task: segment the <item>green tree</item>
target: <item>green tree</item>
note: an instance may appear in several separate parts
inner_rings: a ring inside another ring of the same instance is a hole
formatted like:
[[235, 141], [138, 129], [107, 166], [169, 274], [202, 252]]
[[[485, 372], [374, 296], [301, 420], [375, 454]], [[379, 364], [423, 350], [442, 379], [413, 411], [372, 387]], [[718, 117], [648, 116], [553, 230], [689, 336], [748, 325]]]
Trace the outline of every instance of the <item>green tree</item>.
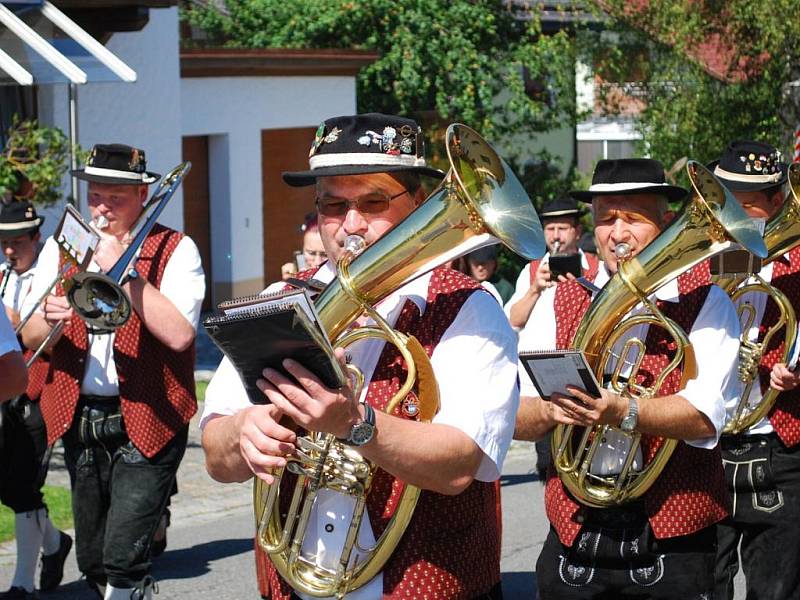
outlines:
[[637, 119], [637, 126], [643, 137], [643, 149], [669, 166], [683, 155], [706, 162], [715, 159], [729, 141], [739, 138], [764, 140], [774, 144], [791, 157], [793, 132], [800, 120], [800, 0], [777, 0], [765, 5], [746, 0], [656, 0], [634, 4], [621, 0], [595, 0], [595, 5], [611, 15], [604, 32], [585, 31], [581, 36], [581, 53], [607, 81], [635, 82], [646, 106]]
[[233, 47], [329, 48], [370, 49], [379, 52], [378, 60], [362, 69], [358, 77], [358, 110], [413, 115], [427, 123], [459, 121], [474, 127], [489, 139], [513, 133], [543, 131], [574, 120], [574, 44], [565, 30], [548, 36], [542, 33], [538, 8], [511, 8], [499, 0], [314, 0], [224, 0], [224, 12], [211, 5], [191, 4], [184, 7], [183, 18], [205, 31], [211, 44]]

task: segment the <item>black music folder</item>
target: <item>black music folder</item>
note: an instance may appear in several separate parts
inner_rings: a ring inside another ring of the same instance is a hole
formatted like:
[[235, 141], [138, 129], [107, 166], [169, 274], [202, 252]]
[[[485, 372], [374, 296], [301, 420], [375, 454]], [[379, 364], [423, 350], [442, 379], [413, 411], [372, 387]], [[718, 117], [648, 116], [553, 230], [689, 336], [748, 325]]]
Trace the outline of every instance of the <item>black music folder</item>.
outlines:
[[211, 338], [237, 370], [252, 403], [263, 404], [269, 401], [256, 385], [256, 381], [262, 377], [263, 368], [270, 367], [289, 375], [282, 366], [282, 361], [287, 358], [294, 359], [311, 371], [329, 388], [340, 388], [346, 379], [333, 351], [332, 346], [320, 323], [307, 289], [294, 289], [278, 293], [250, 296], [227, 301], [219, 305], [220, 314], [205, 319], [203, 325]]
[[557, 393], [570, 396], [566, 389], [568, 385], [583, 389], [590, 395], [594, 397], [600, 397], [600, 387], [581, 350], [553, 350], [551, 351], [522, 351], [518, 354], [520, 360], [542, 399], [549, 400], [552, 394]]

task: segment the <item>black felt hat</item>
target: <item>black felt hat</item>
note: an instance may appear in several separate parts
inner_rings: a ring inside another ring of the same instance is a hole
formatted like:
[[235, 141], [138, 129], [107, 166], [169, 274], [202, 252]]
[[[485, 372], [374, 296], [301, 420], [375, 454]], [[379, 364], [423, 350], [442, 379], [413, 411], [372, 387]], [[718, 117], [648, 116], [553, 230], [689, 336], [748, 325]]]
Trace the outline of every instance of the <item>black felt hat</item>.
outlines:
[[719, 159], [707, 165], [730, 191], [758, 191], [781, 185], [787, 182], [787, 164], [781, 161], [781, 153], [774, 147], [768, 144], [745, 140], [735, 140], [730, 142]]
[[160, 178], [160, 174], [147, 171], [145, 155], [144, 151], [124, 144], [97, 144], [93, 148], [90, 156], [86, 163], [85, 168], [72, 171], [73, 175], [79, 179], [91, 182], [118, 185], [128, 185], [151, 184], [155, 182]]
[[497, 258], [497, 244], [486, 246], [477, 249], [471, 252], [466, 255], [468, 262], [483, 263], [498, 259]]
[[591, 202], [593, 197], [600, 196], [617, 195], [659, 194], [672, 201], [681, 200], [687, 193], [686, 189], [666, 183], [664, 169], [662, 163], [653, 159], [615, 159], [611, 160], [600, 160], [595, 169], [589, 191], [571, 191], [570, 196], [580, 201]]
[[10, 239], [27, 233], [31, 233], [37, 231], [44, 221], [44, 217], [38, 217], [34, 205], [27, 201], [14, 201], [0, 205], [0, 239]]
[[569, 197], [562, 197], [548, 202], [544, 204], [539, 214], [540, 219], [577, 216], [579, 212], [577, 201]]
[[442, 179], [445, 173], [425, 165], [423, 132], [416, 122], [410, 119], [376, 113], [337, 117], [326, 120], [318, 128], [309, 153], [309, 171], [283, 172], [283, 180], [291, 186], [300, 187], [314, 184], [317, 177], [405, 171]]

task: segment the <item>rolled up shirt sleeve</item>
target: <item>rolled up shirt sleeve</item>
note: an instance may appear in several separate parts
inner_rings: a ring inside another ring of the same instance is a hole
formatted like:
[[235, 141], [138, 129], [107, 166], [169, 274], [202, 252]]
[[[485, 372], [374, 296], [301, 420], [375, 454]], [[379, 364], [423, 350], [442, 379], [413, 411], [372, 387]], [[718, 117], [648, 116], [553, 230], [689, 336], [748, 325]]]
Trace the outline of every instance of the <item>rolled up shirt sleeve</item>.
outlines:
[[484, 455], [475, 477], [481, 481], [495, 481], [500, 475], [503, 462], [512, 438], [519, 401], [517, 373], [517, 340], [500, 307], [488, 293], [476, 292], [463, 305], [456, 318], [444, 334], [433, 352], [431, 359], [441, 396], [441, 409], [434, 419], [435, 423], [450, 425], [464, 432], [480, 447]]
[[697, 377], [687, 382], [686, 386], [678, 393], [709, 419], [715, 428], [715, 436], [696, 440], [686, 440], [687, 444], [695, 447], [709, 449], [714, 447], [718, 441], [725, 424], [726, 412], [726, 402], [740, 393], [740, 386], [737, 375], [740, 324], [735, 308], [726, 294], [718, 286], [712, 286], [688, 337], [692, 345], [697, 363]]

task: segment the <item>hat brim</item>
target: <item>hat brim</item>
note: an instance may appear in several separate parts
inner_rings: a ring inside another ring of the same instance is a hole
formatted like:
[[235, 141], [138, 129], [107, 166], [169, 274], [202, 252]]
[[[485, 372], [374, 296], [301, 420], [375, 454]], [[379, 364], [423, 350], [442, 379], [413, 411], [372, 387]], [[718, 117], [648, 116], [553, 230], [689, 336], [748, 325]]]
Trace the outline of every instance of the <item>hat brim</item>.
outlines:
[[580, 211], [577, 209], [569, 209], [567, 210], [553, 211], [545, 213], [539, 213], [540, 220], [547, 218], [570, 217], [577, 217], [580, 215]]
[[756, 191], [760, 191], [784, 185], [788, 179], [787, 171], [789, 166], [781, 162], [781, 180], [774, 182], [746, 182], [730, 180], [713, 172], [718, 165], [720, 160], [716, 160], [708, 163], [707, 167], [723, 184], [726, 188], [732, 192], [743, 191], [741, 192]]
[[72, 175], [81, 180], [91, 182], [115, 185], [149, 185], [156, 182], [161, 178], [161, 174], [149, 172], [145, 172], [143, 179], [139, 181], [125, 178], [92, 174], [87, 174], [83, 169], [70, 171]]
[[655, 185], [646, 187], [640, 187], [623, 190], [595, 191], [570, 191], [569, 194], [572, 198], [582, 202], [591, 203], [594, 197], [598, 196], [656, 194], [664, 196], [670, 201], [677, 201], [681, 200], [688, 194], [688, 190], [678, 186], [666, 185]]
[[445, 173], [437, 169], [426, 167], [419, 167], [375, 165], [342, 165], [338, 166], [322, 167], [310, 170], [283, 172], [282, 177], [285, 183], [293, 187], [302, 187], [315, 184], [317, 178], [324, 177], [390, 172], [412, 172], [437, 179], [444, 179]]
[[20, 226], [17, 228], [4, 228], [0, 227], [0, 239], [10, 239], [38, 231], [46, 218], [39, 216], [32, 222], [13, 224]]

